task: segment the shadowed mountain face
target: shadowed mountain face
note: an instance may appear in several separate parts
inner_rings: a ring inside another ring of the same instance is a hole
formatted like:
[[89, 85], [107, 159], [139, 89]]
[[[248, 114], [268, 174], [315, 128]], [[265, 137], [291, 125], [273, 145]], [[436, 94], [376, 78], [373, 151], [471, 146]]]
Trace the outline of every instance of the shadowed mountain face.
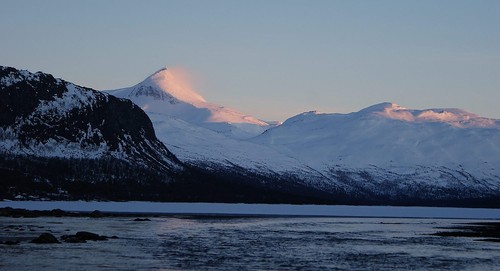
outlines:
[[156, 139], [154, 130], [148, 117], [141, 109], [129, 101], [116, 98], [94, 90], [75, 85], [42, 73], [33, 74], [26, 71], [18, 71], [12, 68], [2, 67], [0, 71], [1, 85], [1, 92], [0, 109], [2, 113], [0, 120], [0, 129], [3, 152], [15, 155], [25, 155], [45, 157], [74, 158], [92, 159], [110, 157], [130, 162], [134, 161], [148, 167], [170, 171], [176, 171], [182, 169], [177, 160], [160, 141]]
[[15, 190], [29, 193], [35, 190], [41, 190], [53, 195], [66, 193], [78, 187], [83, 188], [92, 183], [97, 185], [108, 186], [108, 191], [102, 191], [102, 195], [111, 195], [128, 185], [151, 182], [166, 183], [173, 181], [185, 169], [177, 159], [156, 137], [150, 120], [142, 110], [128, 100], [124, 100], [90, 89], [75, 85], [40, 72], [35, 74], [6, 67], [0, 67], [0, 76], [0, 160], [3, 194], [15, 194]]

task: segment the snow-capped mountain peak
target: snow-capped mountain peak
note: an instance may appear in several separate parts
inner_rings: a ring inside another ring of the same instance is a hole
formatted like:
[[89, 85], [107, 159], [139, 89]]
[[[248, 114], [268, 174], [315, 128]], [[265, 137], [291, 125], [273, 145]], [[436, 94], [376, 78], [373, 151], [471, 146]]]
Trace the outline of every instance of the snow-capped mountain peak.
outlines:
[[266, 129], [270, 127], [269, 123], [260, 120], [252, 116], [244, 114], [236, 110], [223, 106], [207, 102], [200, 94], [193, 90], [183, 74], [175, 69], [162, 68], [138, 84], [132, 87], [109, 91], [109, 93], [117, 97], [129, 99], [142, 108], [147, 114], [160, 114], [170, 118], [174, 117], [186, 122], [204, 127], [234, 138], [248, 138], [258, 135]]
[[162, 68], [150, 76], [140, 83], [133, 87], [132, 91], [130, 92], [129, 97], [137, 96], [149, 96], [159, 100], [170, 100], [173, 98], [180, 101], [195, 105], [202, 103], [206, 103], [205, 99], [199, 94], [194, 91], [186, 80], [184, 80], [178, 76], [171, 70], [166, 68]]

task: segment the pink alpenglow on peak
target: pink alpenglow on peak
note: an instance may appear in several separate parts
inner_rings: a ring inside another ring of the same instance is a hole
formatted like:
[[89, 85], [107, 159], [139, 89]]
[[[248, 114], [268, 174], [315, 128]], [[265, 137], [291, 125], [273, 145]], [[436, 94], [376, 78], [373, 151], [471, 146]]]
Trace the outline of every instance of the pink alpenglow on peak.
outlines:
[[191, 87], [189, 74], [181, 68], [164, 68], [159, 70], [138, 84], [132, 87], [109, 91], [109, 93], [115, 96], [129, 99], [139, 106], [152, 118], [152, 114], [165, 116], [165, 119], [170, 118], [174, 118], [212, 130], [230, 137], [239, 138], [247, 138], [255, 136], [272, 126], [268, 123], [230, 108], [208, 102], [198, 93]]
[[453, 108], [443, 108], [418, 110], [405, 108], [393, 103], [381, 103], [361, 110], [360, 113], [366, 113], [372, 115], [376, 115], [391, 119], [412, 122], [433, 122], [446, 123], [459, 128], [473, 127], [484, 128], [499, 128], [500, 124], [498, 120], [481, 117], [477, 115], [461, 109]]
[[137, 88], [135, 93], [137, 96], [137, 89], [140, 89], [140, 87], [150, 87], [157, 90], [160, 94], [162, 92], [168, 94], [180, 101], [181, 101], [193, 104], [207, 103], [201, 95], [197, 93], [192, 89], [191, 85], [188, 80], [185, 72], [180, 69], [171, 68], [171, 69], [164, 68], [159, 70], [147, 78], [136, 86], [141, 86]]

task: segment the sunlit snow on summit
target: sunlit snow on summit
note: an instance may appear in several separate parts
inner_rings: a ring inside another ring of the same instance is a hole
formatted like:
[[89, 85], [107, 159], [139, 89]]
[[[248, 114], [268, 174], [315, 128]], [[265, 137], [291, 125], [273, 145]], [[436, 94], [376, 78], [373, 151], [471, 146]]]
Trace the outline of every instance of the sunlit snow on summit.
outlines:
[[446, 123], [456, 127], [478, 127], [489, 128], [498, 127], [499, 125], [497, 121], [493, 119], [485, 118], [461, 109], [453, 108], [424, 109], [422, 110], [408, 109], [393, 103], [382, 103], [367, 108], [361, 111], [370, 112], [377, 115], [391, 119], [412, 122], [437, 122]]
[[208, 102], [198, 93], [192, 87], [190, 76], [188, 72], [181, 68], [164, 68], [159, 70], [138, 84], [132, 87], [110, 91], [111, 94], [120, 97], [129, 99], [139, 106], [153, 118], [152, 114], [158, 114], [163, 115], [167, 118], [175, 118], [192, 124], [199, 125], [222, 134], [235, 138], [248, 138], [259, 134], [273, 125], [249, 115], [244, 114], [236, 110], [220, 105]]
[[184, 69], [180, 68], [164, 68], [159, 70], [149, 77], [144, 80], [141, 84], [145, 86], [157, 87], [158, 89], [168, 93], [177, 99], [185, 102], [194, 104], [205, 103], [206, 101], [202, 96], [194, 91], [190, 82], [188, 73]]

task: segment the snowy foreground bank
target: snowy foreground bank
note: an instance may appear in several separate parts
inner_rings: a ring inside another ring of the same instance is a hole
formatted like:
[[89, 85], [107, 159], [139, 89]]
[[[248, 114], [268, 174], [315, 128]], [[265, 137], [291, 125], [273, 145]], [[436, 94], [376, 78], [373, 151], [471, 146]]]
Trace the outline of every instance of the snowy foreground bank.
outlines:
[[267, 204], [236, 204], [214, 203], [170, 203], [148, 202], [96, 202], [74, 201], [0, 201], [0, 207], [22, 208], [32, 210], [44, 210], [61, 209], [65, 211], [75, 211], [90, 212], [96, 210], [104, 212], [131, 213], [183, 214], [216, 215], [265, 215], [320, 216], [359, 217], [390, 217], [413, 218], [453, 218], [476, 219], [500, 219], [500, 209], [466, 208], [422, 207], [365, 206], [341, 206], [307, 205]]

